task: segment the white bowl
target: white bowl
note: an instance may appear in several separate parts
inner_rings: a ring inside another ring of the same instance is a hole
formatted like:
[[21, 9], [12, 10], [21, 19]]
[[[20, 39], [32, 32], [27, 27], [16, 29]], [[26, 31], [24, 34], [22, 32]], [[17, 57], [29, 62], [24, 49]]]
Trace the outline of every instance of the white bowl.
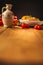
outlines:
[[33, 21], [25, 20], [19, 19], [19, 22], [32, 25], [42, 25], [43, 23], [42, 21]]

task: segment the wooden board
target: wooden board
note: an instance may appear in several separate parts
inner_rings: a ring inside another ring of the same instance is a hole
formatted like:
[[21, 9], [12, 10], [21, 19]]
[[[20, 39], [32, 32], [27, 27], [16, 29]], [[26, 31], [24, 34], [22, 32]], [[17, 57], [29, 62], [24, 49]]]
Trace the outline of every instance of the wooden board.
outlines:
[[22, 29], [18, 27], [10, 28], [6, 28], [0, 27], [0, 62], [2, 60], [8, 62], [34, 62], [32, 63], [37, 62], [43, 62], [43, 30], [36, 30], [32, 28], [26, 29]]

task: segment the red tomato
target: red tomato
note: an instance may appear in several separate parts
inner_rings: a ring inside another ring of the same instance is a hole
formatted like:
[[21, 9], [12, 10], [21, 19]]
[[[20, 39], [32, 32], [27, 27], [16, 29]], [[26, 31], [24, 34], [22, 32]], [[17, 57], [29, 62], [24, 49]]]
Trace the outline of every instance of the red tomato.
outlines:
[[25, 24], [25, 27], [28, 28], [29, 26], [29, 24]]
[[29, 26], [29, 24], [21, 24], [21, 27], [24, 28], [28, 28]]
[[35, 25], [34, 28], [37, 29], [38, 27], [38, 25]]
[[3, 24], [1, 20], [0, 23], [1, 26]]
[[37, 28], [38, 28], [39, 31], [41, 28], [41, 26], [39, 24]]
[[24, 30], [25, 27], [26, 29], [25, 24], [21, 24], [21, 26]]
[[40, 30], [41, 28], [41, 26], [39, 25], [35, 25], [34, 28]]
[[14, 19], [14, 22], [13, 23], [17, 24], [18, 23], [18, 19]]

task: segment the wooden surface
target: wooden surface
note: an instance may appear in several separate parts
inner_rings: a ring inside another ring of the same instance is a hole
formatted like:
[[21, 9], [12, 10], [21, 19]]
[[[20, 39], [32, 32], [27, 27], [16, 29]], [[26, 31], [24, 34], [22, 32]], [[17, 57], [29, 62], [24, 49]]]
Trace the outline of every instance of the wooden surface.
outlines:
[[22, 29], [18, 27], [8, 28], [6, 28], [0, 27], [0, 60], [6, 61], [9, 62], [43, 62], [43, 30], [36, 30], [32, 28], [26, 29]]

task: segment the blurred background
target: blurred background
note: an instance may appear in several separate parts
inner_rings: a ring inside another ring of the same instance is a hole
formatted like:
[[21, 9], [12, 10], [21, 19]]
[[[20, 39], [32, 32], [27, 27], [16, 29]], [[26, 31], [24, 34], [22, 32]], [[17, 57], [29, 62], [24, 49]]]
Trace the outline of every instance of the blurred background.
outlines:
[[41, 1], [35, 0], [37, 1], [33, 0], [0, 0], [0, 15], [2, 13], [1, 10], [3, 6], [5, 6], [6, 3], [10, 3], [13, 4], [12, 11], [15, 12], [13, 13], [19, 17], [17, 18], [20, 18], [24, 15], [29, 15], [37, 17], [41, 20], [43, 20], [43, 4], [42, 0]]

